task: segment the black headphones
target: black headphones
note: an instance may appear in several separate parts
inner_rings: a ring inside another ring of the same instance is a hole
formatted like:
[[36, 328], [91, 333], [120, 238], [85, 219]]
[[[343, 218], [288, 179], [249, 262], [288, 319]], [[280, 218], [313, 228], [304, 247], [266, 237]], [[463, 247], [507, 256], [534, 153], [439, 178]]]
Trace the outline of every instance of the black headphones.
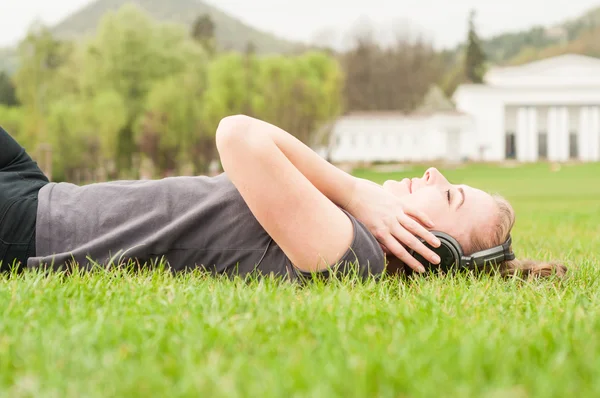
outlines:
[[411, 249], [409, 253], [419, 261], [424, 266], [427, 271], [432, 270], [436, 270], [444, 272], [466, 270], [475, 270], [483, 267], [490, 262], [501, 263], [499, 262], [514, 260], [515, 256], [511, 249], [512, 238], [509, 236], [506, 242], [501, 245], [465, 256], [461, 246], [454, 238], [447, 234], [439, 231], [430, 231], [440, 240], [441, 244], [438, 248], [433, 247], [421, 239], [424, 244], [441, 258], [440, 264], [432, 264], [418, 253]]

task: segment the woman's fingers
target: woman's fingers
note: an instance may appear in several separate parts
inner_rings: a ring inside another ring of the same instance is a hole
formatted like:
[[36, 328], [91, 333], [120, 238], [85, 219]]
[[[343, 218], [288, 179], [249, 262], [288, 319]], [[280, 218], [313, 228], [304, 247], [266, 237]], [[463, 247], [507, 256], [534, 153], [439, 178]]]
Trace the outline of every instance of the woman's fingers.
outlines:
[[410, 217], [405, 214], [398, 217], [398, 221], [403, 227], [414, 235], [420, 237], [424, 240], [430, 245], [434, 247], [438, 247], [442, 244], [437, 237], [433, 233], [429, 231], [416, 221]]
[[381, 249], [385, 252], [383, 253], [389, 254], [391, 253], [388, 248], [384, 245], [380, 243], [380, 245]]
[[400, 208], [397, 216], [388, 218], [375, 231], [376, 237], [383, 249], [393, 255], [416, 272], [425, 272], [425, 268], [409, 251], [410, 248], [432, 264], [439, 264], [441, 260], [437, 254], [425, 245], [427, 244], [433, 247], [439, 247], [441, 243], [437, 237], [424, 226], [433, 227], [433, 223], [425, 213], [417, 209], [411, 208]]
[[433, 264], [438, 264], [441, 260], [438, 255], [426, 246], [425, 246], [423, 242], [410, 232], [403, 228], [398, 224], [392, 231], [392, 235], [399, 241], [422, 256], [428, 261]]
[[423, 211], [409, 207], [404, 207], [403, 205], [402, 209], [402, 213], [406, 214], [419, 221], [424, 225], [430, 228], [434, 228], [434, 224], [433, 222]]
[[405, 264], [415, 271], [421, 273], [425, 272], [425, 268], [421, 263], [408, 253], [408, 251], [391, 235], [389, 235], [384, 244], [392, 254]]

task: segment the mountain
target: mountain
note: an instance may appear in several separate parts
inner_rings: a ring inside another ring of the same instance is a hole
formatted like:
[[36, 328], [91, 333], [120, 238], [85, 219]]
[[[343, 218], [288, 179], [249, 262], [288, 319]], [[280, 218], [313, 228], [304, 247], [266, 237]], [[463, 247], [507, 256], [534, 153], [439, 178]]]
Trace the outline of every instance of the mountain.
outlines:
[[220, 49], [244, 51], [248, 42], [252, 42], [255, 46], [257, 53], [287, 53], [294, 52], [302, 48], [302, 45], [279, 38], [272, 34], [258, 30], [227, 14], [199, 0], [97, 0], [71, 15], [54, 27], [53, 32], [57, 37], [65, 39], [74, 39], [94, 33], [103, 15], [109, 11], [115, 11], [127, 3], [132, 3], [136, 4], [154, 18], [159, 21], [180, 23], [191, 27], [196, 18], [205, 14], [209, 14], [216, 26], [215, 32], [217, 44]]
[[[235, 18], [200, 0], [97, 0], [68, 17], [53, 28], [53, 32], [60, 38], [75, 39], [94, 33], [105, 12], [117, 10], [127, 3], [135, 3], [157, 20], [175, 22], [190, 26], [197, 17], [206, 14], [210, 15], [215, 24], [217, 43], [220, 49], [244, 51], [249, 41], [253, 43], [258, 53], [288, 53], [300, 51], [306, 47], [302, 44], [288, 41], [250, 26]], [[481, 40], [490, 63], [496, 65], [511, 65], [520, 64], [566, 53], [574, 53], [600, 57], [600, 7], [596, 7], [578, 17], [553, 26], [535, 26], [526, 30], [502, 34]], [[16, 67], [16, 51], [12, 49], [0, 49], [0, 70], [14, 71]], [[444, 51], [446, 63], [451, 67], [459, 62], [464, 49], [464, 44], [453, 49]]]
[[588, 11], [579, 17], [553, 26], [535, 26], [525, 31], [501, 34], [481, 42], [490, 62], [494, 64], [507, 65], [519, 64], [570, 52], [593, 56], [600, 57], [600, 43], [598, 39], [600, 35], [600, 6]]

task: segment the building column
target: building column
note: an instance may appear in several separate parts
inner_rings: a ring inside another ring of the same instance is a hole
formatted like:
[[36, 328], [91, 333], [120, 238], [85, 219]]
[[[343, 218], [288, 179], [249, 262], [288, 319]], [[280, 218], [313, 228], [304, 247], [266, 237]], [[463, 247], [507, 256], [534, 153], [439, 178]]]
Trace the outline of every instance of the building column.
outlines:
[[558, 161], [560, 156], [559, 152], [559, 148], [557, 146], [558, 141], [557, 138], [558, 131], [557, 127], [558, 123], [558, 115], [557, 108], [552, 107], [548, 110], [547, 119], [547, 131], [548, 135], [547, 139], [548, 147], [548, 161]]
[[517, 110], [516, 131], [516, 156], [517, 160], [525, 162], [535, 162], [538, 158], [538, 145], [537, 110], [533, 107], [522, 107]]
[[580, 154], [579, 158], [583, 161], [598, 161], [600, 158], [600, 119], [599, 121], [600, 113], [599, 107], [595, 106], [596, 107], [582, 107], [580, 113], [580, 117], [578, 143]]
[[580, 107], [579, 117], [578, 136], [577, 142], [579, 150], [579, 159], [583, 161], [588, 161], [590, 156], [589, 139], [590, 118], [591, 114], [589, 107]]
[[527, 138], [528, 134], [528, 115], [527, 108], [521, 107], [517, 109], [516, 126], [516, 159], [519, 161], [526, 161], [529, 150], [528, 146], [529, 142]]
[[553, 107], [549, 109], [548, 116], [548, 159], [551, 161], [567, 161], [569, 158], [569, 117], [567, 107]]
[[595, 106], [590, 108], [589, 113], [590, 113], [589, 117], [590, 121], [589, 126], [589, 131], [588, 135], [589, 139], [588, 145], [590, 149], [589, 150], [589, 161], [600, 161], [600, 107]]
[[559, 159], [562, 161], [569, 161], [569, 151], [570, 147], [569, 142], [569, 134], [570, 128], [569, 113], [567, 107], [560, 107], [559, 110], [559, 131], [557, 136], [558, 140], [558, 145], [560, 149], [560, 154]]
[[534, 162], [538, 160], [538, 148], [539, 140], [538, 133], [537, 110], [535, 107], [530, 107], [528, 110], [528, 138], [529, 142], [528, 149], [529, 147], [528, 156], [528, 161]]

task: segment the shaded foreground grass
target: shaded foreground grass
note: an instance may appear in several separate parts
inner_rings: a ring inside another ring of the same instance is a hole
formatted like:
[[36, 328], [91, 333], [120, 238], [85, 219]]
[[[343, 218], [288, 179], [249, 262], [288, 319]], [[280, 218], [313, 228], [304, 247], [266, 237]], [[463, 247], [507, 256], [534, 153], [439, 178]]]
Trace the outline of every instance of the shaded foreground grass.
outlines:
[[[564, 260], [571, 270], [566, 281], [523, 282], [492, 277], [428, 277], [407, 283], [389, 279], [361, 284], [351, 280], [299, 287], [270, 280], [246, 282], [215, 279], [198, 274], [173, 276], [161, 271], [132, 274], [121, 271], [99, 272], [65, 277], [32, 273], [5, 280], [0, 286], [0, 391], [7, 396], [105, 397], [110, 396], [239, 396], [526, 397], [600, 396], [600, 287], [597, 281], [600, 209], [600, 188], [596, 181], [600, 165], [570, 166], [553, 173], [543, 164], [512, 169], [479, 166], [446, 172], [454, 181], [468, 183], [502, 193], [513, 202], [518, 213], [515, 246], [518, 256]], [[356, 174], [381, 182], [387, 178], [402, 178], [404, 173], [384, 174], [360, 171]]]

